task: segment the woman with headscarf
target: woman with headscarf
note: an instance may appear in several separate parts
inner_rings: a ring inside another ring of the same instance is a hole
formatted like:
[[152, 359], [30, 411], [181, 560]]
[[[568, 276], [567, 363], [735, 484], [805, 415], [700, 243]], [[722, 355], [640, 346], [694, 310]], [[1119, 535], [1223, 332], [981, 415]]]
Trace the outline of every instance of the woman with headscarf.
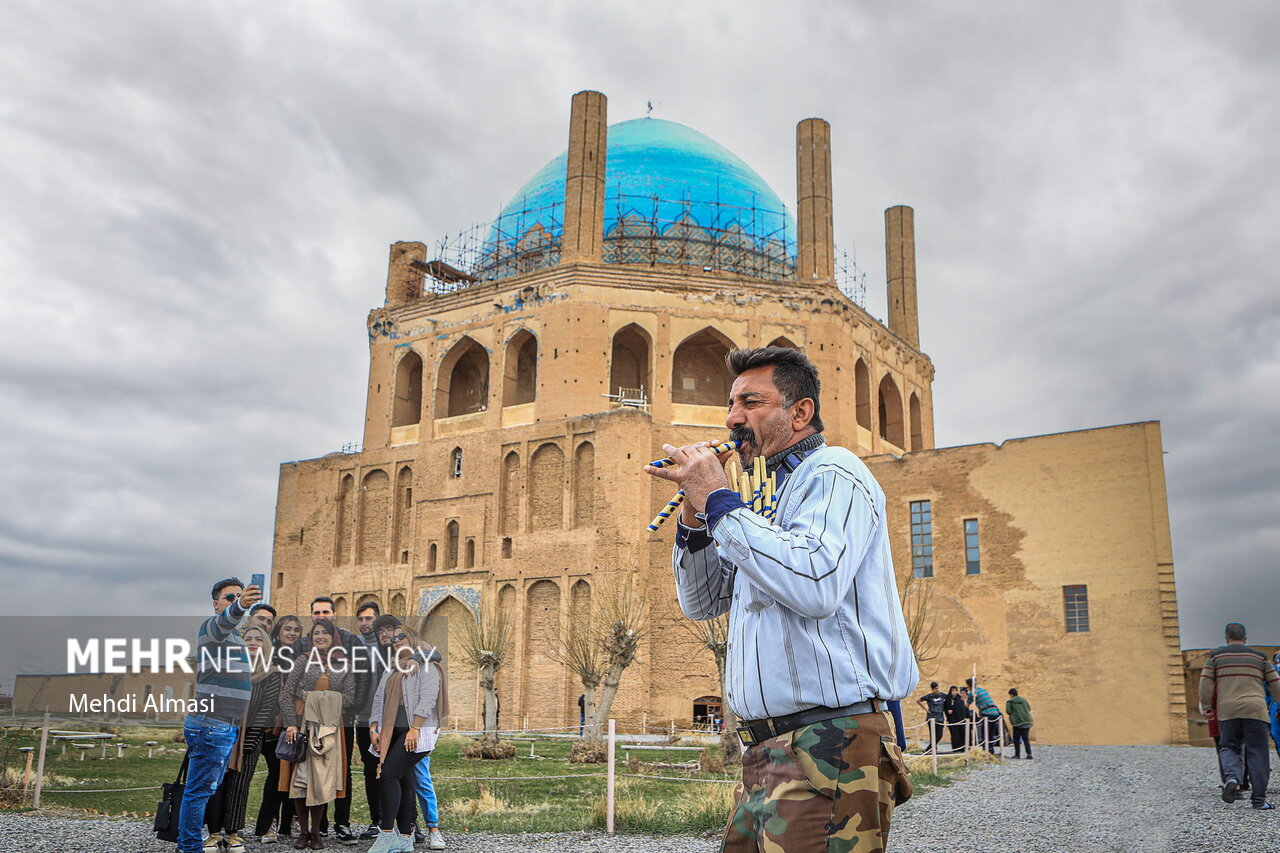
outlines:
[[[284, 724], [282, 720], [285, 709], [282, 702], [276, 721], [264, 733], [262, 755], [268, 769], [254, 831], [262, 843], [275, 843], [279, 836], [290, 837], [293, 819], [293, 805], [286, 793], [279, 790], [280, 761], [276, 754], [277, 741]], [[273, 663], [278, 671], [282, 689], [288, 673], [293, 667], [294, 645], [303, 634], [302, 621], [295, 615], [286, 615], [277, 622], [272, 630]]]
[[227, 853], [246, 853], [240, 833], [244, 826], [250, 787], [267, 730], [276, 725], [281, 691], [281, 679], [272, 654], [273, 646], [265, 630], [252, 625], [241, 632], [247, 649], [252, 670], [252, 691], [245, 715], [240, 722], [238, 740], [231, 753], [225, 775], [215, 794], [209, 800], [204, 813], [210, 834], [204, 846], [205, 853], [218, 853], [220, 843], [226, 846]]
[[413, 849], [413, 825], [415, 813], [415, 768], [433, 749], [437, 738], [443, 693], [439, 667], [427, 663], [418, 652], [418, 635], [411, 629], [401, 624], [392, 635], [392, 654], [391, 665], [376, 689], [370, 716], [370, 747], [379, 754], [378, 772], [380, 807], [379, 835], [368, 853], [395, 853]]
[[355, 675], [349, 671], [343, 647], [337, 642], [338, 630], [331, 621], [321, 620], [314, 623], [309, 635], [311, 647], [309, 652], [295, 660], [282, 697], [289, 723], [283, 736], [289, 743], [306, 734], [306, 758], [298, 764], [282, 762], [280, 787], [292, 798], [299, 828], [295, 849], [325, 849], [319, 830], [325, 807], [342, 793], [345, 775], [343, 770], [349, 762], [342, 735], [343, 714], [355, 701]]

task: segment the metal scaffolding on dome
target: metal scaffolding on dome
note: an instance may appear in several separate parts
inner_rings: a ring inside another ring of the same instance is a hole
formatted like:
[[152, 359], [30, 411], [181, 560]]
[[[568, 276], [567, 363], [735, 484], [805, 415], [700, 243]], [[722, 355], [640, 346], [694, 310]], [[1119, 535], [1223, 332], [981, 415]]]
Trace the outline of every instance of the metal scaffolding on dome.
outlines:
[[[653, 196], [619, 195], [610, 199], [601, 258], [608, 263], [660, 266], [691, 266], [707, 272], [724, 272], [763, 280], [784, 281], [795, 276], [796, 236], [786, 212], [714, 202], [669, 201]], [[449, 293], [481, 282], [494, 281], [555, 266], [559, 262], [563, 229], [563, 202], [546, 206], [504, 211], [491, 223], [483, 223], [435, 242], [435, 259], [422, 266], [425, 293]], [[865, 308], [866, 276], [846, 252], [836, 257], [837, 284], [846, 296]]]

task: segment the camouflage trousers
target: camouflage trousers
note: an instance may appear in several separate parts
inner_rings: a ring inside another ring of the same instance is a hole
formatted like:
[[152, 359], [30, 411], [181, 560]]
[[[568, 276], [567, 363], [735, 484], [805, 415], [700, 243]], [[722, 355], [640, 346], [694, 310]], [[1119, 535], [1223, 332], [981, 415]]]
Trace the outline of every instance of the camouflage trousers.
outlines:
[[893, 809], [911, 797], [912, 789], [888, 712], [877, 712], [815, 723], [750, 746], [743, 755], [743, 780], [737, 791], [737, 802], [727, 824], [722, 850], [726, 853], [865, 853], [885, 850]]

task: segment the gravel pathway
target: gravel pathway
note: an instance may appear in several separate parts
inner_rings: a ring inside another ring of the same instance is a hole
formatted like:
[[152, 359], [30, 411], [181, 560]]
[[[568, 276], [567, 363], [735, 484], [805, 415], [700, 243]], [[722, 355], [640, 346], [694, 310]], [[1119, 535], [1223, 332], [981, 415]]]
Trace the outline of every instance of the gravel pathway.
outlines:
[[[1079, 851], [1120, 853], [1280, 853], [1280, 810], [1256, 813], [1245, 800], [1229, 806], [1220, 800], [1213, 754], [1207, 749], [1179, 747], [1100, 747], [1036, 745], [1036, 760], [970, 769], [963, 779], [913, 800], [896, 811], [890, 849], [894, 853], [1062, 853]], [[0, 853], [172, 853], [173, 845], [152, 841], [145, 825], [133, 820], [82, 819], [0, 813]], [[449, 850], [470, 853], [529, 850], [580, 853], [709, 853], [718, 849], [717, 840], [687, 838], [607, 837], [596, 832], [517, 835], [449, 834]], [[292, 846], [247, 844], [253, 853], [283, 853]], [[367, 845], [348, 847], [332, 844], [330, 850], [363, 851]]]

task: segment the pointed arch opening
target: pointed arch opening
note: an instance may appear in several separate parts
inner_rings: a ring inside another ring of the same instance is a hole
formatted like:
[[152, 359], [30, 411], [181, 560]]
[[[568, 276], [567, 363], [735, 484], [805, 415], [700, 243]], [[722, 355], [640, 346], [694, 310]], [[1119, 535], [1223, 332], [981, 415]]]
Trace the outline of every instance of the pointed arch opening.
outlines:
[[672, 399], [673, 403], [722, 407], [726, 405], [732, 381], [725, 359], [733, 344], [728, 338], [709, 326], [686, 339], [674, 351], [672, 374]]
[[489, 354], [475, 339], [465, 336], [452, 347], [441, 363], [436, 389], [436, 406], [437, 416], [452, 417], [483, 411], [487, 406], [489, 391]]
[[900, 448], [904, 448], [903, 401], [897, 385], [891, 375], [887, 374], [881, 380], [878, 397], [879, 403], [879, 434], [881, 438]]
[[396, 372], [392, 418], [392, 426], [396, 427], [417, 424], [421, 421], [422, 409], [422, 397], [423, 363], [421, 357], [414, 350], [409, 350], [399, 362]]
[[506, 348], [503, 385], [503, 406], [510, 406], [534, 402], [536, 398], [537, 380], [538, 340], [529, 330], [521, 330], [512, 337]]
[[353, 474], [347, 474], [342, 477], [337, 497], [336, 522], [337, 530], [334, 565], [344, 565], [351, 563], [352, 559], [356, 515], [355, 496], [355, 480]]
[[595, 497], [595, 470], [594, 447], [591, 442], [583, 442], [576, 447], [574, 459], [573, 502], [574, 527], [590, 527], [594, 525], [596, 504]]
[[870, 375], [868, 366], [862, 358], [858, 358], [854, 364], [855, 384], [856, 416], [858, 425], [868, 430], [872, 429]]
[[909, 396], [909, 421], [911, 440], [910, 449], [914, 451], [924, 449], [924, 442], [922, 428], [922, 414], [920, 400], [914, 390]]
[[395, 615], [403, 621], [407, 619], [408, 615], [406, 609], [406, 600], [404, 594], [397, 593], [392, 596], [390, 604], [390, 613]]
[[565, 487], [564, 474], [564, 453], [556, 443], [546, 443], [539, 447], [531, 457], [529, 502], [530, 530], [557, 530], [563, 526], [563, 503]]
[[401, 468], [397, 474], [395, 508], [395, 536], [392, 548], [394, 561], [408, 565], [413, 547], [413, 476], [411, 467], [406, 465]]
[[464, 568], [474, 568], [476, 564], [476, 544], [474, 538], [468, 537], [466, 541], [464, 552]]
[[509, 535], [520, 530], [519, 517], [523, 480], [518, 451], [511, 450], [506, 455], [503, 460], [499, 499], [500, 508], [499, 515], [500, 532]]
[[647, 404], [651, 396], [650, 355], [652, 350], [651, 339], [647, 332], [637, 324], [631, 322], [613, 335], [610, 366], [610, 393], [624, 406], [642, 407]]
[[803, 348], [798, 345], [785, 336], [779, 336], [768, 344], [769, 347], [776, 347], [793, 349], [798, 351], [803, 352]]
[[366, 565], [388, 562], [391, 527], [391, 482], [388, 473], [381, 469], [375, 469], [366, 474], [362, 481], [360, 503], [359, 548], [359, 563]]
[[564, 669], [558, 665], [549, 652], [560, 633], [561, 617], [561, 594], [559, 586], [551, 580], [539, 580], [529, 587], [526, 594], [523, 637], [525, 653], [524, 670], [522, 674], [523, 700], [520, 704], [529, 713], [531, 723], [541, 726], [562, 726], [561, 711], [565, 680]]
[[450, 520], [446, 527], [445, 565], [444, 570], [453, 570], [458, 567], [460, 536], [459, 523], [455, 520]]
[[422, 621], [420, 631], [422, 640], [440, 651], [448, 679], [450, 714], [469, 727], [475, 726], [476, 710], [476, 670], [469, 668], [464, 654], [450, 654], [450, 641], [457, 643], [467, 633], [467, 629], [476, 623], [475, 614], [455, 596], [448, 595], [432, 608]]

